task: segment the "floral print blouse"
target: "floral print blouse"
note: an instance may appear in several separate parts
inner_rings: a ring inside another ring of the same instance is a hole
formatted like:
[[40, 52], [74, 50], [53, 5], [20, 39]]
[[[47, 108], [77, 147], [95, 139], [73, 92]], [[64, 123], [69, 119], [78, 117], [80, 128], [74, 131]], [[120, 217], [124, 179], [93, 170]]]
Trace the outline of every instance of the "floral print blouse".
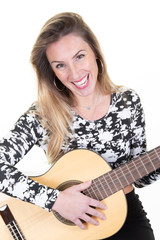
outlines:
[[[103, 117], [95, 121], [86, 120], [81, 117], [71, 110], [73, 117], [72, 126], [74, 131], [69, 131], [68, 142], [67, 146], [64, 142], [61, 150], [65, 153], [74, 149], [81, 148], [92, 150], [102, 156], [111, 167], [113, 169], [133, 159], [146, 152], [145, 121], [143, 110], [139, 97], [133, 90], [127, 89], [121, 89], [120, 91], [112, 94], [110, 107], [108, 113]], [[27, 176], [20, 172], [15, 166], [34, 145], [38, 145], [40, 147], [46, 152], [49, 135], [47, 131], [33, 112], [29, 110], [20, 117], [14, 126], [14, 127], [0, 142], [0, 191], [9, 195], [34, 204], [50, 211], [58, 195], [59, 191], [38, 183], [32, 180]], [[160, 178], [160, 169], [157, 170], [138, 180], [134, 183], [136, 187], [141, 187], [150, 184]]]

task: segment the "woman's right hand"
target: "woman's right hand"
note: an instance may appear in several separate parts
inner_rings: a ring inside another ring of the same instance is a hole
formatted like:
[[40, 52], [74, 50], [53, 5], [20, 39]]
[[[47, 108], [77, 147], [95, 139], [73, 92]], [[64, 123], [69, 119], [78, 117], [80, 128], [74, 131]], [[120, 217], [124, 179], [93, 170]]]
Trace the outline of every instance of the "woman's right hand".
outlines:
[[80, 220], [83, 220], [88, 223], [95, 224], [93, 225], [98, 225], [98, 221], [92, 218], [92, 216], [99, 218], [104, 220], [105, 218], [104, 214], [103, 214], [95, 208], [106, 209], [106, 206], [101, 202], [91, 198], [87, 196], [80, 192], [91, 186], [91, 181], [90, 181], [88, 182], [87, 182], [72, 186], [72, 187], [68, 188], [61, 192], [59, 194], [56, 201], [51, 209], [57, 211], [61, 216], [71, 221], [82, 229], [86, 229], [86, 228], [85, 224]]

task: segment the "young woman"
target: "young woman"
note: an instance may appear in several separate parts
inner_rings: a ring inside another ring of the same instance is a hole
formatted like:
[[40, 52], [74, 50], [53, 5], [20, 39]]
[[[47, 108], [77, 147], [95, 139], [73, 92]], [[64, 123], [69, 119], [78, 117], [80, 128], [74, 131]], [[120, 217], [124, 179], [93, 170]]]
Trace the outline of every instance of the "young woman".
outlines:
[[[35, 144], [44, 149], [48, 158], [49, 162], [53, 163], [65, 153], [71, 150], [81, 148], [92, 150], [104, 158], [113, 169], [146, 152], [145, 123], [143, 111], [139, 97], [133, 90], [115, 85], [110, 79], [107, 73], [105, 61], [97, 40], [95, 36], [80, 16], [74, 13], [61, 13], [48, 20], [42, 29], [33, 48], [31, 56], [31, 62], [37, 74], [38, 86], [38, 99], [25, 114], [21, 116], [11, 131], [0, 143], [0, 190], [3, 192], [12, 196], [39, 206], [49, 211], [54, 210], [64, 217], [70, 220], [82, 229], [86, 229], [86, 225], [84, 221], [94, 225], [98, 225], [98, 219], [105, 219], [105, 216], [98, 210], [107, 208], [102, 202], [84, 195], [82, 191], [88, 188], [93, 183], [91, 181], [83, 183], [70, 187], [65, 190], [61, 191], [42, 185], [32, 180], [17, 170], [14, 166]], [[124, 188], [128, 204], [128, 213], [126, 221], [124, 225], [119, 232], [106, 239], [130, 240], [137, 239], [154, 240], [153, 232], [149, 221], [138, 197], [134, 192], [133, 186], [130, 185]], [[159, 170], [158, 170], [133, 183], [137, 187], [142, 187], [149, 184], [160, 177]], [[97, 221], [93, 216], [97, 217]]]

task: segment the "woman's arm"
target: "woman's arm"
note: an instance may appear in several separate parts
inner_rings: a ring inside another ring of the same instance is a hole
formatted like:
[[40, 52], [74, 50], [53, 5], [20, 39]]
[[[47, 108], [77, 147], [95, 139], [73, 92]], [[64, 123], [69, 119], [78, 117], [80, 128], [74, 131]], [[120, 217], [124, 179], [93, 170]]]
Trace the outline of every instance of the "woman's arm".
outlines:
[[39, 145], [43, 145], [43, 143], [46, 139], [47, 132], [40, 123], [33, 113], [28, 112], [21, 116], [16, 123], [14, 127], [0, 142], [0, 191], [9, 195], [34, 204], [39, 206], [49, 211], [50, 211], [58, 195], [59, 191], [40, 184], [32, 180], [27, 176], [21, 173], [18, 169], [13, 166], [21, 160], [24, 156], [35, 144]]

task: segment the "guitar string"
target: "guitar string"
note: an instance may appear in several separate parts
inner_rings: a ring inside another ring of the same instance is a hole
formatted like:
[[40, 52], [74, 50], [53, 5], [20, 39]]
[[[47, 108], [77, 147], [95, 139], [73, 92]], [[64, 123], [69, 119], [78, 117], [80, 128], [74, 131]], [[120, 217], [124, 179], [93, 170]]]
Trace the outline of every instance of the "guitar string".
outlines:
[[[32, 215], [30, 219], [29, 217], [29, 222], [27, 217], [27, 219], [25, 219], [21, 220], [21, 227], [26, 234], [27, 236], [27, 233], [30, 233], [30, 226], [33, 226], [38, 222], [43, 219], [43, 225], [48, 224], [46, 223], [51, 222], [51, 220], [53, 217], [53, 213], [50, 212], [50, 214], [47, 214], [49, 213], [44, 211], [43, 213], [40, 211], [39, 210], [36, 214], [35, 213], [33, 217]], [[26, 224], [26, 220], [27, 220], [28, 224]]]
[[[141, 162], [138, 162], [137, 167], [142, 166]], [[119, 169], [117, 169], [118, 174], [120, 170], [121, 172], [121, 168]], [[120, 177], [122, 175], [120, 172]], [[134, 170], [135, 168], [136, 167], [133, 168]], [[149, 171], [145, 172], [148, 173], [148, 172]], [[132, 170], [132, 166], [131, 169]], [[127, 164], [126, 165], [127, 167]], [[127, 172], [128, 172], [128, 171], [127, 170]], [[123, 172], [122, 171], [122, 173], [123, 173]], [[133, 179], [134, 179], [134, 178], [133, 177]]]
[[[144, 156], [143, 156], [138, 159], [141, 159], [141, 161], [138, 161], [136, 166], [134, 161], [132, 161], [130, 162], [131, 168], [129, 169], [134, 170], [132, 169], [136, 170], [134, 169], [138, 170], [141, 166], [142, 168], [144, 163], [145, 164], [150, 163], [153, 158], [154, 162], [156, 160], [157, 161], [158, 160], [159, 161], [159, 159], [158, 159], [157, 158], [153, 152], [152, 154], [148, 155], [147, 155], [148, 158], [149, 156], [149, 163], [148, 160], [147, 161], [146, 156]], [[137, 167], [135, 168], [134, 166], [133, 168], [131, 164], [133, 164]], [[155, 171], [156, 168], [153, 164], [153, 168]], [[147, 174], [149, 173], [147, 169], [146, 175]], [[118, 171], [121, 169], [117, 169]]]
[[159, 158], [160, 157], [155, 149], [153, 150], [157, 157]]
[[[151, 160], [150, 155], [147, 155], [148, 158], [150, 163], [151, 163], [151, 164], [154, 170], [155, 169], [156, 171], [154, 164], [153, 166], [152, 158]], [[156, 156], [157, 158], [157, 155]]]
[[[97, 190], [96, 180], [95, 182], [94, 180], [94, 186], [93, 184], [92, 188], [93, 193], [94, 195]], [[148, 164], [147, 158], [146, 160], [146, 156], [144, 160], [146, 162], [142, 163], [141, 164], [141, 160], [140, 162], [138, 161], [136, 166], [140, 165], [138, 166], [143, 167], [143, 164], [147, 162]], [[155, 155], [153, 151], [146, 154], [149, 154], [151, 157], [150, 156], [149, 160], [152, 159], [150, 158], [154, 156], [155, 159], [155, 156]], [[108, 187], [110, 183], [109, 181], [105, 181], [108, 179], [104, 180], [104, 182], [107, 186]], [[112, 178], [111, 182], [112, 181], [113, 182], [114, 180], [118, 180], [117, 177], [116, 178]], [[119, 173], [117, 175], [121, 174], [120, 175], [121, 178], [122, 175], [122, 170], [120, 174], [119, 171], [116, 171]], [[132, 174], [133, 182], [136, 180], [134, 176]], [[106, 176], [111, 178], [110, 174], [109, 174]], [[100, 186], [97, 187], [101, 189], [102, 192], [102, 187]], [[132, 160], [130, 163], [135, 165]], [[142, 158], [140, 157], [137, 159], [139, 160]], [[129, 169], [128, 168], [129, 171], [126, 172], [129, 173], [127, 172], [131, 173]], [[133, 168], [135, 170], [136, 170], [134, 165]], [[117, 186], [115, 189], [117, 190]], [[124, 169], [123, 169], [124, 171], [126, 170]], [[131, 167], [132, 169], [132, 164]], [[148, 169], [147, 172], [148, 174]], [[94, 187], [95, 184], [95, 189]], [[126, 166], [128, 166], [127, 164]], [[111, 192], [113, 192], [112, 190]], [[159, 151], [159, 148], [158, 149]], [[155, 167], [154, 168], [155, 170]], [[120, 169], [121, 171], [121, 168]], [[127, 184], [126, 185], [127, 187]], [[106, 191], [105, 192], [106, 194]]]
[[[109, 177], [111, 180], [111, 182], [106, 178], [102, 183], [105, 182], [103, 183], [107, 184], [108, 187], [110, 183], [113, 183], [114, 183], [114, 180], [118, 180], [120, 185], [121, 185], [121, 188], [120, 189], [124, 188], [123, 187], [121, 182], [118, 177], [119, 177], [119, 173], [121, 178], [122, 175], [124, 175], [124, 171], [123, 173], [121, 168], [117, 170], [119, 170], [122, 172], [116, 171], [114, 171], [111, 173], [112, 175], [112, 180], [110, 174], [108, 174], [107, 177]], [[97, 185], [96, 180], [94, 183], [96, 186], [95, 186], [96, 188], [95, 188], [92, 186], [93, 193], [96, 195], [97, 194], [95, 194], [97, 190]], [[137, 167], [133, 161], [132, 163], [134, 168], [133, 169], [137, 171], [136, 167]], [[130, 168], [129, 170], [128, 165], [126, 165], [128, 169], [127, 173], [129, 172], [131, 175]], [[140, 165], [142, 168], [143, 162], [142, 165], [140, 161], [137, 165]], [[116, 184], [115, 186], [116, 191], [117, 189], [118, 191], [119, 189], [119, 185], [118, 188], [118, 190]], [[135, 178], [132, 174], [132, 178], [134, 182]], [[98, 188], [102, 189], [102, 187], [98, 186]], [[128, 184], [127, 180], [126, 182], [126, 184], [127, 182], [126, 187]], [[139, 172], [138, 170], [138, 172], [140, 176], [141, 177], [140, 173]], [[111, 192], [112, 193], [113, 193], [112, 189]], [[145, 172], [148, 173], [148, 172], [149, 171]], [[115, 176], [113, 176], [114, 173]], [[125, 170], [124, 168], [123, 170]], [[138, 176], [137, 177], [138, 179]], [[126, 177], [125, 178], [126, 180]]]
[[[155, 155], [153, 151], [151, 152], [146, 154], [148, 158], [149, 155], [151, 160], [152, 157], [154, 157], [153, 161], [154, 159], [155, 161]], [[138, 162], [136, 166], [138, 167], [138, 164], [140, 167], [144, 167], [141, 165], [145, 165], [143, 164], [148, 163], [148, 160], [146, 163], [146, 159], [145, 158], [142, 164], [140, 163], [142, 162]], [[105, 183], [108, 185], [109, 183], [110, 185], [110, 181], [108, 181], [106, 182], [107, 178], [103, 183], [102, 181], [102, 184]], [[117, 175], [121, 174], [119, 175], [122, 176], [122, 174], [118, 171], [117, 170]], [[132, 169], [136, 170], [134, 165], [133, 169], [131, 165], [131, 169]], [[140, 159], [141, 159], [141, 157], [137, 158]], [[106, 176], [109, 177], [110, 177], [110, 175]], [[135, 181], [135, 178], [132, 179]], [[133, 161], [131, 162], [135, 165], [133, 162]], [[117, 176], [115, 179], [117, 180]], [[114, 180], [113, 178], [112, 182]], [[101, 189], [101, 188], [99, 185], [100, 189]], [[158, 151], [160, 150], [159, 148]], [[155, 165], [154, 168], [155, 170]], [[159, 155], [158, 156], [159, 158]], [[148, 171], [147, 172], [148, 174]], [[95, 192], [95, 189], [94, 190]]]
[[[104, 191], [104, 188], [103, 183], [107, 183], [108, 187], [109, 186], [110, 182], [109, 180], [108, 182], [106, 178], [104, 181], [100, 181], [98, 177], [99, 184], [98, 191], [100, 194], [102, 199], [102, 196], [101, 191], [105, 192], [105, 194], [107, 194], [105, 189]], [[143, 161], [139, 162], [137, 162], [137, 167], [143, 167], [144, 169], [145, 164], [148, 163], [148, 160], [146, 160], [146, 157]], [[151, 152], [152, 153], [148, 153], [150, 154], [146, 156], [148, 157], [149, 155], [150, 159], [154, 158], [152, 159], [155, 160], [155, 153]], [[91, 188], [95, 195], [96, 195], [97, 191], [95, 191], [97, 188], [97, 186], [95, 190], [94, 184], [93, 186], [92, 184], [92, 188]], [[122, 175], [118, 170], [116, 173], [117, 177], [116, 175], [116, 180], [119, 175], [121, 176]], [[136, 167], [136, 166], [133, 162], [134, 166], [133, 168], [131, 165], [131, 170], [135, 169]], [[109, 188], [111, 192], [112, 192], [111, 188], [107, 187]], [[138, 158], [140, 158], [140, 159], [144, 156]], [[146, 168], [145, 166], [145, 170], [146, 172]], [[108, 177], [110, 178], [110, 174]], [[111, 184], [113, 181], [112, 179]], [[160, 149], [157, 150], [160, 151]], [[124, 172], [123, 172], [124, 174], [126, 173]], [[148, 174], [148, 169], [147, 172]], [[159, 155], [158, 156], [159, 158]], [[103, 177], [104, 179], [104, 176]]]
[[[139, 166], [142, 166], [141, 162], [142, 163], [144, 163], [142, 164], [147, 163], [148, 163], [148, 160], [146, 163], [146, 159], [143, 160], [145, 161], [138, 161], [136, 166], [139, 168]], [[154, 160], [158, 159], [156, 157], [155, 159], [155, 154], [153, 153], [152, 155], [149, 160], [151, 159], [151, 157], [154, 157], [153, 161]], [[131, 170], [134, 169], [136, 168], [134, 166], [132, 169], [132, 166], [131, 166]], [[120, 169], [121, 168], [118, 169], [117, 167], [117, 173]], [[123, 166], [127, 165], [128, 164], [124, 164]], [[148, 171], [148, 169], [146, 173], [147, 175]], [[130, 162], [128, 162], [128, 163], [132, 163]], [[155, 165], [154, 168], [155, 170]], [[139, 159], [139, 158], [138, 157], [138, 159]], [[136, 159], [135, 158], [135, 160], [136, 160]], [[132, 162], [133, 163], [133, 160]], [[121, 165], [121, 167], [122, 167], [122, 166]], [[121, 174], [120, 173], [120, 175], [121, 175]]]
[[[15, 226], [14, 221], [13, 221], [7, 225], [8, 228], [10, 233], [14, 239], [19, 240], [21, 240], [19, 238], [20, 236], [21, 239], [22, 240], [26, 240], [23, 238], [22, 237], [17, 230], [17, 228]], [[18, 234], [19, 236], [17, 236], [17, 232]]]
[[[107, 181], [107, 179], [106, 180], [105, 183], [108, 186], [108, 184], [110, 184], [110, 182], [106, 182]], [[118, 186], [119, 189], [118, 190], [122, 189], [122, 187]], [[116, 191], [113, 189], [112, 193]], [[113, 179], [113, 182], [115, 179]], [[126, 187], [128, 184], [126, 184]], [[117, 190], [117, 187], [116, 190]], [[116, 179], [117, 180], [117, 179]], [[127, 183], [127, 182], [126, 182]], [[97, 186], [96, 186], [97, 187]], [[100, 187], [100, 186], [99, 187]]]
[[[23, 232], [26, 228], [27, 229], [26, 223], [23, 227], [24, 222], [25, 223], [28, 222], [28, 226], [31, 226], [31, 223], [35, 223], [34, 224], [39, 220], [43, 218], [41, 217], [46, 215], [46, 213], [45, 211], [42, 215], [40, 211], [39, 210], [37, 216], [35, 213], [34, 216], [30, 216], [32, 217], [28, 220], [27, 218], [28, 221], [25, 220], [27, 219], [22, 220], [21, 223], [21, 227], [23, 230]], [[52, 217], [52, 213], [51, 215], [46, 216], [49, 217], [48, 220], [47, 219], [46, 217], [45, 219], [48, 221], [50, 221], [49, 218]], [[29, 228], [28, 231], [30, 231]]]
[[[101, 181], [101, 183], [99, 178], [98, 180], [99, 184], [98, 188], [99, 188], [98, 192], [102, 191], [101, 190], [107, 195], [106, 189], [105, 192], [104, 189], [104, 183], [108, 185], [108, 188], [111, 193], [113, 192], [110, 187], [111, 182], [113, 185], [113, 180], [111, 179], [110, 181], [111, 176], [110, 175], [108, 176], [104, 179], [104, 175], [103, 178], [104, 180]], [[45, 214], [40, 214], [42, 213], [38, 212], [39, 214], [34, 215], [34, 218], [33, 216], [31, 221], [31, 218], [28, 225], [32, 224], [31, 223], [32, 221], [33, 225], [37, 220], [41, 220], [43, 215], [44, 216], [45, 216]], [[150, 152], [149, 155], [147, 154], [147, 158], [149, 156], [151, 160], [152, 159], [152, 157], [154, 161], [156, 156], [157, 157], [160, 158], [160, 148], [158, 148], [158, 149], [155, 153], [155, 149], [154, 152]], [[140, 162], [137, 163], [137, 167], [142, 166], [143, 165], [144, 167], [147, 162], [148, 164], [148, 160], [146, 160], [146, 156], [146, 154], [138, 158], [142, 159], [140, 158], [145, 158], [143, 161]], [[44, 221], [46, 222], [50, 222], [50, 216], [52, 217], [52, 215], [49, 215], [45, 218], [46, 217], [42, 218], [46, 220]], [[117, 176], [122, 175], [118, 170], [117, 172], [116, 171], [117, 175]], [[94, 189], [94, 185], [93, 184], [92, 189], [95, 192], [96, 189]], [[26, 228], [26, 226], [24, 226], [23, 229], [24, 231]], [[124, 173], [125, 175], [126, 171], [124, 168]], [[21, 222], [26, 222], [25, 220]], [[26, 230], [30, 231], [29, 229]], [[141, 162], [142, 162], [142, 164], [141, 166]], [[131, 168], [132, 170], [132, 165]], [[125, 167], [125, 164], [124, 165]]]
[[25, 239], [18, 225], [14, 220], [13, 223], [13, 224], [15, 228], [22, 240], [26, 240]]
[[[140, 162], [136, 165], [138, 165], [142, 166], [142, 164]], [[117, 170], [118, 174], [119, 176], [119, 172]], [[120, 172], [120, 177], [122, 175]], [[134, 177], [133, 179], [135, 180]], [[119, 168], [118, 170], [120, 170]], [[117, 179], [116, 177], [115, 179]], [[135, 168], [134, 167], [134, 169], [135, 169]], [[127, 172], [128, 172], [128, 171], [127, 170]], [[148, 173], [148, 172], [147, 171], [147, 173]], [[110, 177], [110, 176], [109, 175], [109, 177]]]

